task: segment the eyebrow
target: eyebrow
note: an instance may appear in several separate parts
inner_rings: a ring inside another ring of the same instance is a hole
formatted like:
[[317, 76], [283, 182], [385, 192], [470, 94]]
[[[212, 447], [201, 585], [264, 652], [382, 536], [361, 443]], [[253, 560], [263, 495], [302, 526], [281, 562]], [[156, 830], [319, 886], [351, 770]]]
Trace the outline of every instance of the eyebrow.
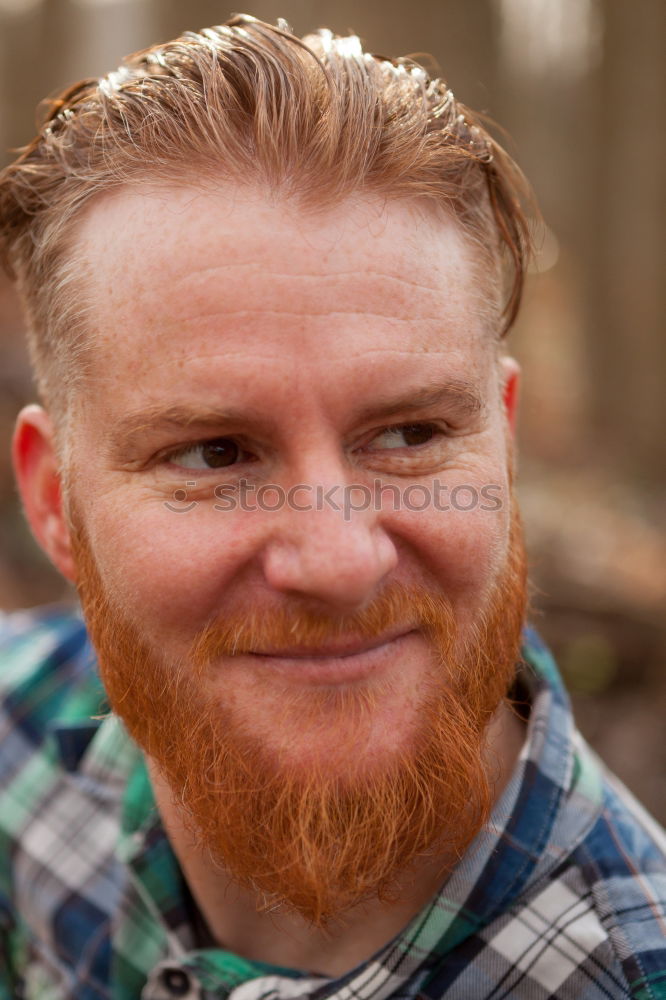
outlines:
[[361, 409], [360, 420], [385, 418], [400, 412], [429, 409], [445, 405], [462, 418], [471, 418], [484, 411], [485, 406], [482, 395], [477, 384], [467, 379], [450, 377], [444, 380], [435, 380], [417, 390], [403, 393], [400, 397], [388, 396]]
[[[113, 456], [120, 459], [147, 434], [163, 434], [182, 430], [192, 427], [202, 431], [218, 431], [226, 425], [242, 425], [247, 428], [259, 429], [274, 426], [274, 421], [252, 409], [229, 408], [225, 409], [210, 408], [202, 409], [195, 406], [173, 405], [165, 409], [162, 405], [157, 404], [130, 414], [115, 424], [110, 445]], [[435, 381], [411, 392], [406, 392], [397, 397], [387, 396], [363, 407], [354, 416], [358, 422], [384, 419], [401, 413], [446, 406], [460, 418], [467, 419], [474, 417], [485, 409], [481, 394], [477, 385], [468, 379], [449, 378], [444, 381]]]
[[268, 423], [252, 410], [206, 408], [184, 405], [173, 405], [165, 409], [161, 403], [130, 414], [116, 423], [111, 439], [111, 450], [114, 456], [121, 459], [126, 451], [142, 440], [146, 433], [155, 434], [163, 434], [180, 431], [192, 427], [202, 430], [219, 431], [220, 427], [226, 424], [243, 424], [247, 426], [258, 426]]

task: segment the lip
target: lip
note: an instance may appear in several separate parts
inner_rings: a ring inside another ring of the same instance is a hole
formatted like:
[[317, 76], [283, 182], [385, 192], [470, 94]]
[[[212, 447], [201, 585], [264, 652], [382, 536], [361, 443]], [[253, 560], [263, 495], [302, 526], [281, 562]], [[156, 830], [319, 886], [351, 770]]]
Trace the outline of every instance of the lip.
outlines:
[[363, 680], [389, 666], [403, 649], [416, 635], [416, 629], [404, 627], [371, 639], [343, 638], [316, 647], [296, 646], [248, 654], [262, 668], [278, 673], [283, 677], [295, 681], [329, 686]]
[[296, 659], [304, 658], [311, 659], [338, 657], [343, 657], [360, 654], [384, 645], [410, 632], [413, 628], [404, 626], [381, 635], [365, 639], [340, 637], [336, 640], [317, 646], [296, 645], [292, 647], [271, 648], [255, 652], [251, 655]]

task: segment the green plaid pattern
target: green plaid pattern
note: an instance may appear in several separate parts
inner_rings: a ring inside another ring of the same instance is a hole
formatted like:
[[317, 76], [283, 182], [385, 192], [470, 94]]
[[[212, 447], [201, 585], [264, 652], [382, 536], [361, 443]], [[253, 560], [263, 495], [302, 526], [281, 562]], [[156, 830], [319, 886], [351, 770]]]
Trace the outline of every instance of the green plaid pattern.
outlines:
[[531, 702], [528, 738], [513, 775], [490, 820], [431, 903], [375, 956], [338, 980], [248, 961], [220, 948], [197, 948], [188, 891], [159, 819], [142, 756], [106, 704], [84, 625], [74, 610], [56, 608], [3, 617], [0, 628], [0, 1000], [169, 1000], [173, 998], [236, 1000], [484, 1000], [556, 998], [666, 1000], [666, 836], [594, 755], [574, 729], [570, 708], [552, 658], [533, 631], [526, 630], [521, 674]]

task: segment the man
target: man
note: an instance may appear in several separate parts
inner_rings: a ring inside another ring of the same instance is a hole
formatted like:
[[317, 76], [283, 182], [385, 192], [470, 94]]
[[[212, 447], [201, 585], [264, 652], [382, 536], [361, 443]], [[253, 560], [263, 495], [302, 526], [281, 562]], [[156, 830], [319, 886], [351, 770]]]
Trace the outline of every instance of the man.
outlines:
[[53, 103], [38, 136], [1, 178], [0, 205], [6, 254], [23, 297], [42, 404], [22, 411], [15, 435], [16, 472], [28, 519], [39, 542], [80, 595], [83, 617], [62, 608], [7, 618], [4, 635], [0, 884], [4, 995], [38, 998], [297, 997], [666, 997], [664, 836], [576, 735], [555, 665], [525, 621], [525, 564], [519, 517], [512, 493], [512, 439], [519, 371], [501, 345], [518, 307], [528, 245], [519, 171], [445, 85], [410, 63], [369, 56], [355, 38], [293, 37], [288, 30], [238, 16], [226, 24], [135, 55], [106, 78], [75, 87]]

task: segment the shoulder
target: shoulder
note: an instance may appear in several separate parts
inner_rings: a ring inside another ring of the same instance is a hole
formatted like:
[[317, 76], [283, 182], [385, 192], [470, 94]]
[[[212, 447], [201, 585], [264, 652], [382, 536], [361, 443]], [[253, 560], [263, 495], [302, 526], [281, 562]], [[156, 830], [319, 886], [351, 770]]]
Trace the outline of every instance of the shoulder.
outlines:
[[27, 763], [48, 741], [55, 721], [85, 719], [104, 709], [103, 691], [97, 676], [95, 661], [83, 621], [74, 609], [61, 606], [51, 607], [9, 614], [0, 613], [0, 788], [5, 788]]
[[85, 625], [76, 608], [63, 605], [50, 605], [46, 607], [9, 613], [0, 611], [0, 697], [3, 701], [15, 691], [25, 688], [39, 686], [49, 678], [49, 685], [54, 692], [59, 687], [81, 674], [81, 651], [90, 652]]
[[87, 976], [102, 975], [108, 944], [107, 926], [117, 908], [124, 873], [115, 856], [125, 782], [138, 754], [115, 717], [100, 718], [108, 708], [85, 627], [76, 610], [56, 607], [0, 617], [0, 997], [7, 976], [36, 976], [28, 995], [79, 995], [70, 983], [75, 970], [85, 966]]
[[[601, 776], [602, 797], [598, 817], [585, 837], [572, 853], [570, 863], [578, 874], [600, 923], [607, 935], [629, 985], [632, 997], [659, 1000], [666, 997], [666, 833], [616, 777], [595, 759]], [[582, 753], [594, 758], [593, 752], [583, 745]]]
[[[480, 968], [501, 969], [513, 997], [580, 997], [586, 1000], [666, 1000], [666, 856], [664, 832], [581, 741], [577, 753], [581, 759], [581, 781], [592, 783], [591, 765], [597, 770], [598, 786], [584, 789], [591, 799], [598, 793], [597, 806], [573, 842], [566, 843], [566, 837], [574, 828], [574, 820], [550, 846], [528, 887], [482, 934], [487, 956], [483, 952], [475, 959]], [[563, 812], [579, 813], [582, 793], [580, 787]], [[496, 974], [489, 970], [489, 980]]]
[[[527, 635], [526, 654], [534, 696], [521, 796], [506, 826], [512, 845], [535, 860], [530, 875], [507, 908], [488, 929], [486, 939], [495, 960], [505, 962], [515, 996], [530, 995], [579, 996], [589, 1000], [632, 997], [636, 1000], [666, 1000], [666, 833], [605, 766], [575, 729], [569, 703], [551, 654], [532, 631]], [[546, 831], [541, 843], [533, 831]]]
[[[573, 740], [573, 774], [540, 873], [524, 898], [518, 901], [505, 930], [502, 947], [516, 947], [516, 941], [532, 933], [532, 946], [541, 956], [541, 973], [552, 992], [575, 983], [581, 997], [630, 997], [639, 1000], [666, 1000], [666, 833], [606, 767], [576, 731]], [[533, 967], [527, 977], [540, 979]]]

